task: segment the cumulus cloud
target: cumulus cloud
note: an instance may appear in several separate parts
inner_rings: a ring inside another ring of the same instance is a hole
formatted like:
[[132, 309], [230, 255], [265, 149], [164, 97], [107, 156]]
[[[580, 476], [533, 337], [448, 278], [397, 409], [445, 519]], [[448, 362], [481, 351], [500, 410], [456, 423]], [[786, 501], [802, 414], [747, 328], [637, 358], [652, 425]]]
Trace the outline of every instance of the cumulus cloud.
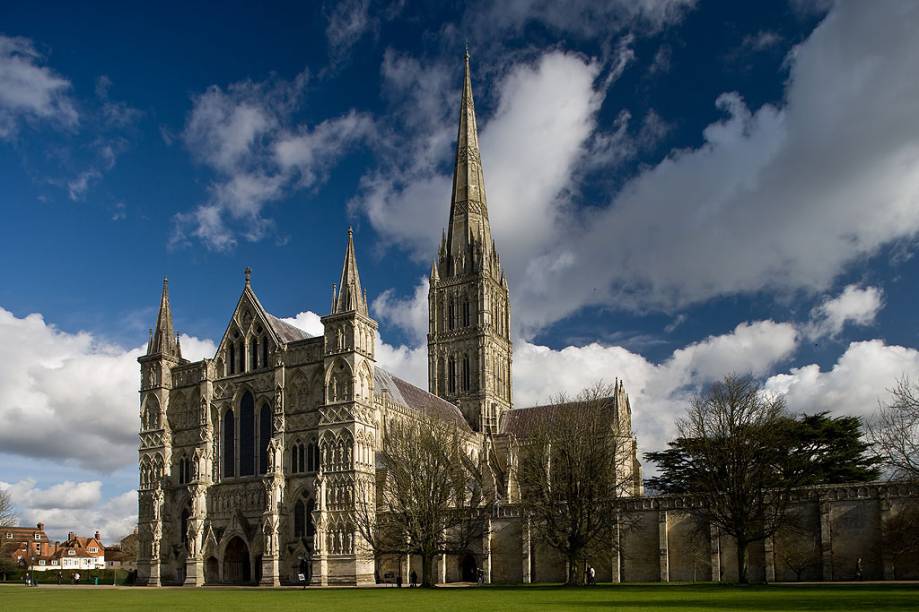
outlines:
[[876, 287], [863, 287], [853, 284], [845, 287], [841, 294], [834, 298], [828, 299], [813, 309], [810, 323], [805, 326], [805, 332], [810, 338], [835, 337], [839, 335], [847, 324], [865, 326], [873, 324], [876, 316], [883, 306], [883, 291]]
[[428, 307], [428, 298], [429, 282], [426, 277], [421, 279], [417, 285], [413, 295], [407, 299], [398, 298], [393, 289], [387, 289], [372, 302], [372, 310], [375, 317], [379, 320], [388, 322], [410, 333], [411, 340], [416, 343], [421, 343], [426, 337], [429, 318]]
[[877, 410], [878, 403], [889, 400], [887, 390], [893, 387], [897, 380], [905, 376], [915, 380], [919, 377], [919, 351], [912, 348], [888, 345], [878, 339], [851, 343], [830, 370], [824, 371], [816, 363], [791, 369], [788, 373], [777, 374], [769, 378], [766, 384], [767, 390], [785, 396], [789, 408], [797, 412], [813, 413], [823, 411], [869, 417]]
[[[525, 337], [589, 305], [673, 311], [717, 297], [762, 291], [777, 293], [826, 291], [850, 262], [874, 255], [891, 242], [914, 237], [919, 229], [919, 105], [919, 80], [903, 78], [919, 55], [919, 40], [913, 35], [919, 20], [919, 5], [893, 2], [879, 6], [839, 2], [805, 41], [792, 50], [786, 63], [789, 73], [782, 102], [750, 109], [740, 92], [725, 92], [714, 102], [724, 117], [705, 127], [701, 146], [670, 151], [658, 164], [643, 167], [605, 202], [582, 206], [576, 174], [591, 162], [585, 154], [625, 146], [612, 133], [597, 125], [596, 114], [607, 90], [597, 62], [558, 50], [547, 52], [537, 61], [513, 64], [496, 82], [498, 108], [492, 117], [480, 117], [482, 152], [494, 234], [511, 284], [516, 322]], [[447, 213], [450, 171], [431, 165], [427, 171], [367, 176], [362, 197], [354, 202], [386, 240], [405, 245], [419, 257], [430, 260]], [[451, 135], [447, 143], [425, 140], [451, 154]], [[619, 163], [620, 156], [608, 155], [609, 164]]]
[[370, 137], [374, 125], [368, 116], [352, 111], [309, 126], [292, 121], [292, 113], [302, 105], [308, 74], [302, 73], [290, 81], [274, 78], [261, 82], [245, 81], [234, 83], [225, 88], [214, 85], [195, 97], [183, 133], [185, 143], [194, 158], [211, 169], [216, 176], [209, 186], [209, 198], [191, 211], [176, 214], [171, 245], [185, 244], [190, 238], [200, 239], [209, 249], [226, 250], [234, 247], [240, 237], [252, 241], [262, 239], [273, 225], [262, 213], [266, 205], [287, 195], [293, 190], [314, 187], [323, 181], [330, 169], [353, 144]]
[[23, 122], [36, 121], [45, 121], [65, 127], [73, 127], [77, 125], [80, 116], [70, 95], [71, 83], [44, 65], [44, 57], [29, 38], [11, 37], [0, 35], [0, 140], [14, 137]]
[[26, 479], [11, 483], [0, 481], [0, 488], [7, 492], [17, 509], [21, 525], [33, 525], [43, 521], [50, 538], [62, 540], [70, 531], [87, 537], [99, 529], [105, 544], [115, 543], [133, 531], [137, 523], [137, 491], [128, 491], [105, 500], [101, 497], [101, 481], [76, 482], [65, 481], [43, 489], [38, 487], [34, 480]]
[[[136, 361], [146, 347], [127, 349], [102, 342], [85, 332], [69, 333], [59, 330], [35, 313], [21, 319], [0, 307], [0, 420], [10, 426], [0, 428], [0, 445], [6, 453], [27, 457], [67, 461], [82, 468], [107, 472], [135, 462], [137, 445], [139, 367]], [[214, 344], [183, 335], [182, 341], [188, 352], [214, 355]]]
[[295, 317], [284, 318], [281, 320], [298, 328], [315, 337], [324, 335], [324, 327], [321, 322], [321, 316], [311, 311], [299, 312]]

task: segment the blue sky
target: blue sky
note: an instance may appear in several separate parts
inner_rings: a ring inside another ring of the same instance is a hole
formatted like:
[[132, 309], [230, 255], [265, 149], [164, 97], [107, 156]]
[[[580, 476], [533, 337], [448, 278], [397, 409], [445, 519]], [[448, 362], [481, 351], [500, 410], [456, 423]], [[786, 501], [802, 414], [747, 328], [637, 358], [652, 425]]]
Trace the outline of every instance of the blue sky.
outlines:
[[465, 45], [470, 53], [492, 227], [511, 285], [515, 339], [514, 401], [522, 406], [603, 378], [623, 378], [632, 400], [639, 442], [645, 450], [662, 445], [691, 393], [728, 372], [753, 373], [797, 411], [829, 410], [868, 416], [898, 376], [919, 374], [915, 279], [919, 200], [919, 87], [911, 77], [919, 60], [914, 3], [726, 2], [684, 0], [587, 2], [419, 3], [350, 0], [342, 3], [171, 5], [152, 7], [5, 4], [0, 10], [0, 179], [6, 261], [0, 304], [0, 418], [22, 426], [0, 434], [0, 483], [11, 490], [24, 521], [123, 535], [134, 519], [137, 355], [154, 320], [161, 279], [169, 275], [173, 308], [186, 352], [205, 357], [219, 339], [251, 265], [255, 290], [269, 311], [315, 330], [340, 269], [347, 226], [354, 225], [361, 274], [381, 328], [382, 364], [423, 386], [427, 271], [449, 209], [449, 177]]

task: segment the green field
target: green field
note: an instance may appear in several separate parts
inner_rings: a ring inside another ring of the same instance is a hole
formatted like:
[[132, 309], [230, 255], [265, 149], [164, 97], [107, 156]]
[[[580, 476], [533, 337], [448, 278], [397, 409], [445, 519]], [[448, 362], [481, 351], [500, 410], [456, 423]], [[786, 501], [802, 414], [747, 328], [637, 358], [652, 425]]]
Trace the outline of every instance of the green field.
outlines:
[[417, 610], [497, 610], [502, 612], [516, 610], [695, 610], [919, 610], [919, 585], [867, 585], [765, 586], [743, 587], [712, 585], [625, 585], [572, 588], [539, 586], [464, 588], [445, 588], [433, 590], [381, 588], [353, 589], [280, 589], [272, 590], [249, 588], [139, 588], [49, 587], [29, 588], [19, 585], [0, 585], [0, 609], [21, 611], [36, 610], [114, 610], [167, 609], [171, 611], [192, 610], [322, 610], [412, 611]]

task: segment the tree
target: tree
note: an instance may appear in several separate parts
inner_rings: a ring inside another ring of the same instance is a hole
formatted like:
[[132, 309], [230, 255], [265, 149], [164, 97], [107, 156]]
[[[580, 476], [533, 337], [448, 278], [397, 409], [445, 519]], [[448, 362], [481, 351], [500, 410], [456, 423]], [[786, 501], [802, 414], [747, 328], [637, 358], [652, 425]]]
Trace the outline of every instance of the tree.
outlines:
[[17, 517], [9, 494], [6, 490], [0, 489], [0, 527], [16, 526], [17, 521]]
[[889, 402], [881, 405], [869, 427], [869, 438], [881, 456], [885, 464], [890, 469], [892, 477], [913, 480], [919, 478], [919, 387], [910, 383], [909, 379], [901, 378], [890, 392], [891, 397]]
[[493, 487], [486, 487], [481, 459], [475, 454], [472, 438], [454, 423], [427, 417], [397, 418], [387, 421], [380, 455], [376, 487], [365, 487], [356, 503], [355, 525], [375, 558], [388, 554], [418, 554], [422, 560], [422, 586], [433, 587], [433, 560], [438, 555], [465, 553], [474, 538], [482, 535], [484, 522], [493, 502]]
[[812, 415], [803, 415], [797, 419], [783, 418], [784, 436], [780, 436], [789, 446], [794, 460], [786, 463], [802, 471], [802, 484], [834, 484], [870, 481], [879, 478], [881, 458], [869, 453], [871, 445], [863, 439], [861, 418], [848, 416], [832, 417], [825, 412]]
[[751, 379], [729, 376], [693, 399], [686, 416], [677, 421], [678, 438], [670, 442], [668, 450], [646, 453], [645, 457], [658, 464], [661, 473], [648, 481], [649, 486], [666, 493], [693, 493], [702, 499], [690, 510], [701, 519], [735, 539], [738, 563], [739, 582], [747, 583], [746, 551], [749, 545], [773, 535], [781, 525], [793, 489], [804, 482], [801, 467], [801, 456], [791, 453], [784, 402], [781, 398], [766, 396]]
[[553, 405], [533, 410], [521, 435], [518, 474], [522, 512], [535, 523], [538, 536], [568, 560], [567, 585], [582, 583], [583, 575], [579, 568], [592, 544], [601, 540], [606, 547], [613, 541], [612, 532], [617, 526], [617, 498], [631, 491], [632, 477], [630, 432], [620, 432], [617, 416], [614, 387], [600, 383], [583, 391], [572, 399], [563, 395], [556, 397]]

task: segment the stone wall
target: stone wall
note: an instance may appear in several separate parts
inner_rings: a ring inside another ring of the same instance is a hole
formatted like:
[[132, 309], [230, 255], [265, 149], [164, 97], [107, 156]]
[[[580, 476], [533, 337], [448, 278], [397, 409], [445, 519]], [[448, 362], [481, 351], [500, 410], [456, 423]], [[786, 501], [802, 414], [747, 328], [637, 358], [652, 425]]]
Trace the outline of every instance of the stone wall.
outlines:
[[[841, 486], [818, 486], [799, 491], [790, 509], [787, 525], [771, 539], [752, 544], [748, 549], [748, 575], [751, 582], [810, 580], [855, 580], [860, 558], [862, 579], [919, 579], [919, 553], [900, 553], [885, 544], [885, 534], [905, 509], [919, 510], [919, 484], [867, 483]], [[661, 496], [624, 499], [617, 547], [615, 542], [595, 546], [589, 557], [600, 581], [736, 581], [738, 573], [734, 540], [701, 523], [689, 512], [692, 497]], [[503, 506], [492, 521], [490, 554], [491, 582], [500, 583], [563, 581], [566, 571], [566, 560], [539, 540], [537, 530], [528, 526], [515, 506]], [[478, 553], [479, 564], [487, 565], [489, 560]]]

